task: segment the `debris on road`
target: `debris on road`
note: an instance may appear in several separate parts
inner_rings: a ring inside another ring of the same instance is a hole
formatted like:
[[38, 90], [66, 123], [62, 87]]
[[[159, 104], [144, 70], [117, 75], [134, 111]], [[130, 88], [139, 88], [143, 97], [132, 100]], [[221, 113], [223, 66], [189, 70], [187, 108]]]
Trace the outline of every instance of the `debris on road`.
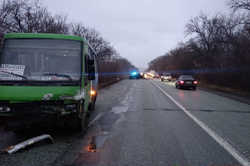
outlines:
[[10, 146], [4, 150], [2, 152], [10, 154], [16, 153], [18, 151], [34, 144], [42, 141], [47, 139], [48, 140], [52, 143], [54, 143], [54, 142], [53, 138], [49, 135], [45, 134], [46, 135], [43, 135], [35, 137], [32, 138], [22, 142], [16, 145], [12, 146]]
[[102, 149], [106, 141], [110, 136], [109, 132], [104, 131], [104, 133], [103, 131], [100, 135], [92, 136], [90, 137], [89, 142], [87, 147], [87, 151], [90, 152], [98, 152], [99, 149], [100, 151], [101, 147]]
[[92, 137], [90, 140], [89, 145], [88, 143], [87, 151], [90, 152], [96, 152], [96, 148], [97, 150], [96, 145], [95, 137]]

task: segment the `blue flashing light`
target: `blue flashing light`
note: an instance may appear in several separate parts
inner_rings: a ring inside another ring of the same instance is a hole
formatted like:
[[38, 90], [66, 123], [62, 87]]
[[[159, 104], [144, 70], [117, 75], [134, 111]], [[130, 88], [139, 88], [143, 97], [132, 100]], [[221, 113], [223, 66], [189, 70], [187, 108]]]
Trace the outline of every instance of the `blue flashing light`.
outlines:
[[135, 76], [139, 73], [135, 72], [132, 72], [131, 75], [133, 76]]

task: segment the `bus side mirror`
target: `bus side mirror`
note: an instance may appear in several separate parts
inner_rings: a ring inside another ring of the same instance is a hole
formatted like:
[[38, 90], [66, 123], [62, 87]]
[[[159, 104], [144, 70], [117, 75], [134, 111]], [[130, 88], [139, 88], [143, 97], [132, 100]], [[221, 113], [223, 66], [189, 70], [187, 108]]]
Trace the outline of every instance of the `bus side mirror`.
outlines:
[[88, 63], [88, 80], [95, 80], [95, 69], [94, 60], [89, 60]]

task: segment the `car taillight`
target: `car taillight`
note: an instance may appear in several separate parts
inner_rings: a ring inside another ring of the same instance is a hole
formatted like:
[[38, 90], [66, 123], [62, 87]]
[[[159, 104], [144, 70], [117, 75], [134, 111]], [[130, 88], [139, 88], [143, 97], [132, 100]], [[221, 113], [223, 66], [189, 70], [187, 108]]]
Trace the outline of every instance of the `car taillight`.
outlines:
[[197, 84], [198, 84], [198, 81], [195, 81], [192, 83]]
[[180, 84], [184, 84], [184, 81], [180, 81]]

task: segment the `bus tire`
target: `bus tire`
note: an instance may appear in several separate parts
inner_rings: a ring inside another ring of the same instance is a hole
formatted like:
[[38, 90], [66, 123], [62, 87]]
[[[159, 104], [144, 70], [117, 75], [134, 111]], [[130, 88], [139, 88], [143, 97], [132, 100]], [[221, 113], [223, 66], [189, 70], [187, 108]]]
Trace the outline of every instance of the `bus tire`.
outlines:
[[91, 103], [89, 105], [89, 111], [94, 111], [95, 110], [96, 98], [96, 96]]
[[95, 103], [90, 103], [89, 106], [89, 112], [96, 110], [95, 109]]
[[80, 132], [84, 132], [85, 131], [87, 127], [87, 123], [86, 112], [83, 108], [84, 106], [79, 104], [79, 106], [77, 112], [80, 113], [80, 117], [79, 114], [76, 114], [71, 117], [70, 118], [66, 123], [69, 128], [74, 131]]

